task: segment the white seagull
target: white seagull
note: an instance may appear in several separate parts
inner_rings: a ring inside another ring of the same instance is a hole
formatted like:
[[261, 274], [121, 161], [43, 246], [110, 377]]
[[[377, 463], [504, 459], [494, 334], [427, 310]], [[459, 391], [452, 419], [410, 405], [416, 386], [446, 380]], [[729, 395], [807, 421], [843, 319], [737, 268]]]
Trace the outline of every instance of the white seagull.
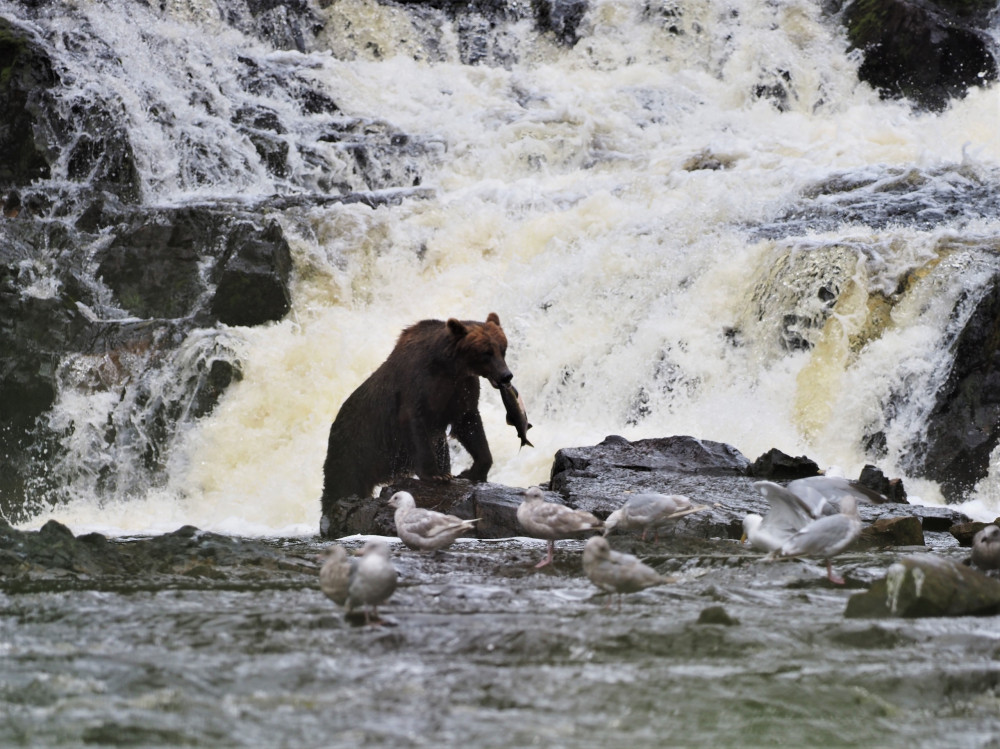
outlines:
[[393, 494], [388, 502], [389, 506], [395, 508], [394, 519], [397, 533], [405, 545], [411, 549], [427, 551], [435, 551], [445, 548], [454, 542], [456, 538], [472, 528], [477, 519], [465, 520], [452, 515], [417, 507], [413, 496], [409, 492], [401, 491]]
[[551, 563], [553, 559], [555, 540], [574, 538], [585, 532], [603, 529], [603, 522], [591, 513], [581, 510], [572, 509], [564, 505], [546, 501], [543, 492], [537, 487], [531, 487], [524, 492], [524, 499], [517, 509], [517, 519], [530, 536], [548, 540], [547, 556], [535, 566], [539, 568]]
[[604, 536], [596, 536], [587, 540], [583, 551], [582, 564], [585, 573], [594, 585], [608, 593], [618, 593], [618, 606], [620, 610], [622, 594], [640, 591], [646, 588], [673, 582], [674, 578], [661, 575], [633, 555], [612, 550]]
[[631, 530], [642, 530], [642, 540], [646, 540], [647, 531], [653, 530], [654, 540], [658, 540], [658, 535], [661, 530], [675, 523], [678, 518], [693, 513], [708, 509], [707, 505], [693, 505], [690, 499], [681, 495], [669, 495], [658, 493], [639, 493], [629, 497], [624, 505], [610, 514], [605, 521], [605, 536], [615, 529], [626, 531]]
[[844, 579], [833, 574], [830, 559], [845, 549], [860, 535], [862, 524], [857, 511], [857, 502], [854, 496], [848, 495], [841, 498], [839, 514], [825, 515], [811, 522], [789, 538], [776, 550], [769, 555], [769, 559], [780, 557], [815, 556], [822, 558], [826, 561], [828, 579], [835, 584], [844, 584]]
[[397, 582], [397, 572], [389, 559], [390, 553], [388, 545], [383, 540], [368, 540], [352, 559], [343, 547], [336, 544], [320, 553], [325, 560], [320, 572], [320, 586], [323, 593], [337, 604], [344, 606], [347, 614], [358, 608], [363, 608], [366, 625], [377, 619], [377, 606], [387, 600], [395, 590]]
[[839, 477], [815, 476], [792, 481], [786, 487], [770, 481], [756, 481], [754, 486], [769, 502], [769, 512], [763, 517], [755, 513], [746, 514], [743, 522], [744, 536], [755, 547], [765, 551], [773, 551], [781, 547], [786, 540], [810, 523], [822, 517], [838, 514], [842, 497], [850, 496], [859, 501], [885, 501], [883, 496], [860, 485]]
[[1000, 527], [991, 524], [986, 526], [975, 534], [973, 538], [971, 557], [972, 564], [982, 571], [1000, 569]]

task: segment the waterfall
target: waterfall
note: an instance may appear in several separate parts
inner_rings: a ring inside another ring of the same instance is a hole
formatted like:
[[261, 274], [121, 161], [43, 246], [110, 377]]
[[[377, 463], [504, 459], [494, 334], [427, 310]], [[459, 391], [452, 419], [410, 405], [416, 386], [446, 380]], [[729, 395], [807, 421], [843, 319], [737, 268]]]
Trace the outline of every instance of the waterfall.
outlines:
[[[135, 157], [134, 203], [160, 209], [209, 203], [257, 213], [279, 223], [292, 253], [291, 311], [278, 323], [198, 329], [164, 363], [142, 349], [117, 359], [78, 355], [63, 361], [48, 426], [63, 437], [61, 455], [45, 472], [68, 496], [37, 511], [28, 527], [55, 517], [77, 529], [130, 533], [172, 530], [181, 524], [245, 534], [316, 533], [327, 430], [341, 402], [387, 356], [400, 329], [419, 319], [499, 315], [510, 342], [508, 361], [532, 422], [532, 448], [520, 448], [496, 393], [484, 388], [481, 410], [495, 460], [490, 480], [522, 487], [547, 480], [554, 451], [620, 434], [630, 439], [681, 434], [728, 442], [752, 459], [773, 447], [855, 474], [874, 461], [924, 502], [943, 501], [936, 483], [920, 478], [915, 462], [960, 329], [1000, 269], [998, 88], [974, 89], [940, 113], [915, 112], [905, 101], [883, 101], [859, 76], [840, 27], [817, 3], [683, 0], [638, 3], [592, 0], [565, 39], [512, 2], [493, 24], [473, 6], [459, 16], [432, 5], [384, 5], [367, 0], [285, 6], [255, 17], [242, 3], [199, 0], [73, 2], [35, 9], [0, 0], [2, 16], [18, 19], [50, 52], [64, 85], [57, 102], [73, 144], [94, 124], [78, 116], [83, 105], [101, 101]], [[59, 221], [77, 221], [81, 166], [67, 156], [42, 185], [65, 204]], [[987, 479], [968, 497], [967, 512], [990, 520], [1000, 512], [999, 457]], [[222, 396], [212, 408], [197, 405], [218, 361], [225, 371]], [[103, 318], [131, 321], [121, 300], [104, 290]], [[87, 241], [95, 253], [108, 241], [98, 230]], [[44, 267], [34, 293], [46, 294]]]

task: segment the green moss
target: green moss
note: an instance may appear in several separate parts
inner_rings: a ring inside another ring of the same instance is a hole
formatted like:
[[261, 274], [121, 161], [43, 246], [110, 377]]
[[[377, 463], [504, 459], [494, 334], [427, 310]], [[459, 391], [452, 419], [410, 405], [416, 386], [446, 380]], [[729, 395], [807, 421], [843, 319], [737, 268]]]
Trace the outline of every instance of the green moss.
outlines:
[[25, 53], [27, 46], [27, 40], [5, 19], [0, 17], [0, 86], [7, 86], [17, 64]]

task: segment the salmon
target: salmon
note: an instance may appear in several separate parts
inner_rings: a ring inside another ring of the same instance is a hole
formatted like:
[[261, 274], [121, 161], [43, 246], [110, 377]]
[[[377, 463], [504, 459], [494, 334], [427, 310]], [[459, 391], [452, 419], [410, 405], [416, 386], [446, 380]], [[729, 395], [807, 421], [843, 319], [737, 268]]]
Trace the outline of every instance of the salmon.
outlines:
[[506, 424], [514, 426], [521, 441], [521, 446], [527, 445], [533, 447], [532, 443], [526, 437], [527, 432], [532, 426], [528, 421], [524, 404], [518, 392], [512, 383], [506, 383], [500, 387], [501, 398], [506, 410]]

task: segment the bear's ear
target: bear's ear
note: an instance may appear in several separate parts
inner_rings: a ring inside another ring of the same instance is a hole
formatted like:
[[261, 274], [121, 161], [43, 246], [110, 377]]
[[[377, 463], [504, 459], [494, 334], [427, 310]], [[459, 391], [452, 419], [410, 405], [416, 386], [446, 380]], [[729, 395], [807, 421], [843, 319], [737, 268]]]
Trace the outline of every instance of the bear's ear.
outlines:
[[462, 338], [469, 332], [467, 327], [460, 321], [454, 318], [450, 318], [447, 322], [448, 329], [455, 338]]
[[491, 322], [500, 327], [500, 320], [498, 315], [494, 312], [490, 312], [487, 317], [486, 322]]

